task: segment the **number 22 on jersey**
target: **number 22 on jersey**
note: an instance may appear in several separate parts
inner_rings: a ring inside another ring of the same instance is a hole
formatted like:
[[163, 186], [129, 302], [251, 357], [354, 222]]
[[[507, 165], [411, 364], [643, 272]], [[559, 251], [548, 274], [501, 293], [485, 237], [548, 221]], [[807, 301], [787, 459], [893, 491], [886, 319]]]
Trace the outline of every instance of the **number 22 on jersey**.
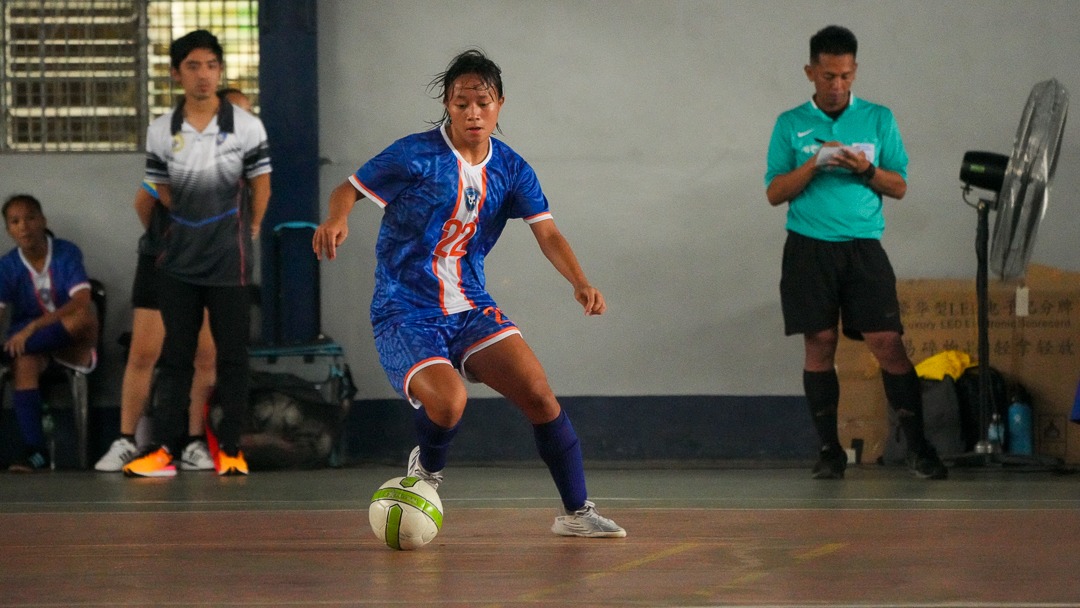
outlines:
[[473, 220], [464, 224], [456, 219], [450, 219], [443, 225], [442, 236], [435, 248], [434, 254], [439, 257], [446, 258], [454, 258], [466, 255], [466, 246], [476, 231], [476, 224]]

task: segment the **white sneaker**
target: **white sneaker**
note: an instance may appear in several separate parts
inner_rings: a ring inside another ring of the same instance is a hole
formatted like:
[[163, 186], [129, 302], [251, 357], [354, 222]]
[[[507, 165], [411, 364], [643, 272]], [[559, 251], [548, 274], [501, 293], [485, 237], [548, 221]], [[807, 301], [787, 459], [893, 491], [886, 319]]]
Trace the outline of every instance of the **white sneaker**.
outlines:
[[418, 445], [411, 451], [408, 465], [407, 476], [418, 478], [430, 484], [436, 491], [443, 480], [443, 476], [441, 472], [429, 472], [421, 465], [419, 456], [420, 454], [420, 449]]
[[135, 444], [126, 438], [120, 437], [113, 442], [108, 450], [97, 462], [94, 467], [95, 470], [103, 472], [119, 472], [123, 467], [137, 456], [138, 450]]
[[201, 440], [196, 440], [189, 443], [182, 452], [180, 467], [181, 470], [190, 471], [196, 471], [213, 470], [215, 467], [207, 443]]
[[571, 514], [566, 512], [564, 507], [560, 507], [561, 515], [556, 517], [552, 529], [555, 534], [563, 536], [574, 536], [594, 538], [621, 538], [626, 536], [626, 531], [611, 520], [599, 515], [591, 501], [586, 501], [583, 507]]

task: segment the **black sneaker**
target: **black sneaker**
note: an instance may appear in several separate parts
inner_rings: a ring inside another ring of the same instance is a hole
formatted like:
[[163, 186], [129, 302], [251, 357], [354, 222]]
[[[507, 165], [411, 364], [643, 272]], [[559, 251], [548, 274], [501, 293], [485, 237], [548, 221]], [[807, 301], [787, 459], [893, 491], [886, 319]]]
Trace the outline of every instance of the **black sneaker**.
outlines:
[[48, 470], [50, 466], [49, 458], [45, 453], [39, 450], [30, 450], [24, 458], [12, 464], [8, 467], [9, 472], [24, 473], [30, 473]]
[[912, 452], [907, 455], [907, 461], [909, 469], [914, 476], [924, 479], [945, 479], [948, 475], [948, 471], [938, 456], [935, 449], [931, 445], [927, 444], [923, 449], [918, 452]]
[[819, 453], [819, 458], [812, 470], [812, 478], [817, 479], [843, 479], [845, 472], [847, 461], [847, 454], [841, 446], [835, 444], [823, 446]]

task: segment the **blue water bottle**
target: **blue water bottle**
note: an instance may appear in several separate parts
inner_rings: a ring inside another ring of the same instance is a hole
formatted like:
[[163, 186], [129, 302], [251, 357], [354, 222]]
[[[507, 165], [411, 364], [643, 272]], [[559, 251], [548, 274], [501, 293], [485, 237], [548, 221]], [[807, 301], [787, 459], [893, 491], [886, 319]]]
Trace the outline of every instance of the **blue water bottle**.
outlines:
[[1012, 402], [1008, 410], [1008, 423], [1007, 427], [1008, 447], [1008, 453], [1022, 455], [1029, 455], [1033, 454], [1032, 437], [1032, 411], [1027, 394], [1023, 389], [1018, 389], [1013, 397]]

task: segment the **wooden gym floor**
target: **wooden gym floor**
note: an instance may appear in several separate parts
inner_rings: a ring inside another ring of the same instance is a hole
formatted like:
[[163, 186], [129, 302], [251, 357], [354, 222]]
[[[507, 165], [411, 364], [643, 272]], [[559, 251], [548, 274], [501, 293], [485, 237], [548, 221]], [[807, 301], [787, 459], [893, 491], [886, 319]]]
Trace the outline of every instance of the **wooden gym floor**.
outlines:
[[866, 465], [850, 469], [846, 481], [811, 481], [807, 469], [588, 468], [590, 493], [602, 512], [628, 529], [627, 539], [565, 539], [549, 533], [557, 498], [545, 468], [448, 467], [441, 495], [446, 513], [444, 529], [433, 543], [415, 552], [394, 552], [372, 536], [366, 508], [373, 490], [404, 467], [373, 466], [304, 472], [257, 472], [246, 478], [219, 478], [207, 473], [182, 473], [173, 480], [128, 480], [117, 474], [73, 472], [0, 476], [0, 607], [220, 606], [224, 607], [335, 606], [697, 606], [1051, 607], [1080, 605], [1080, 478], [1070, 475], [956, 468], [947, 482], [914, 480], [903, 470]]

